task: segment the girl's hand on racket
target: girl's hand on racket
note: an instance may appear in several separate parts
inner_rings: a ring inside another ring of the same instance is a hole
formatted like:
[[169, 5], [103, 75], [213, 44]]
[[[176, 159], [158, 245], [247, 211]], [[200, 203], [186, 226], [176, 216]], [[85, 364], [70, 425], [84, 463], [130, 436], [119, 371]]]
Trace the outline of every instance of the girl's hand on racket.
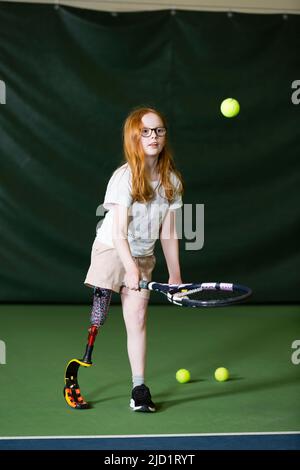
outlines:
[[137, 266], [134, 266], [132, 267], [126, 271], [125, 275], [124, 280], [125, 285], [130, 289], [135, 290], [139, 290], [139, 286], [140, 274], [138, 269]]

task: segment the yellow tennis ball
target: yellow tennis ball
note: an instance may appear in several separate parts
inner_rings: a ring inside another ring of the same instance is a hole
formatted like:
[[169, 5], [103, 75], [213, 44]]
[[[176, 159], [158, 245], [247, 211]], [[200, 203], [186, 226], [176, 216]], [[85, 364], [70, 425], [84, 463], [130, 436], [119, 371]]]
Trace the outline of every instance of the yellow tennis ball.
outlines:
[[227, 381], [229, 377], [229, 370], [224, 367], [220, 367], [216, 369], [214, 375], [216, 380], [220, 382]]
[[180, 383], [186, 383], [190, 381], [191, 376], [189, 371], [185, 369], [179, 369], [176, 373], [176, 380]]
[[220, 107], [221, 112], [225, 117], [230, 118], [234, 117], [238, 114], [240, 110], [240, 106], [238, 101], [236, 99], [232, 98], [228, 98], [224, 100], [223, 100]]

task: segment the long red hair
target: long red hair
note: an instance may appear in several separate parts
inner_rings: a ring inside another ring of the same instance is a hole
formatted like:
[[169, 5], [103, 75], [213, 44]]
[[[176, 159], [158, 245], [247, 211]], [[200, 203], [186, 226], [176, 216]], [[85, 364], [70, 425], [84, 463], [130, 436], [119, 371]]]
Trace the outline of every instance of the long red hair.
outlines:
[[[123, 129], [123, 144], [124, 156], [132, 172], [132, 197], [134, 201], [145, 203], [151, 200], [154, 195], [154, 191], [151, 185], [146, 171], [144, 153], [141, 143], [141, 137], [142, 119], [145, 114], [152, 113], [156, 114], [162, 121], [164, 127], [166, 127], [166, 121], [163, 115], [154, 109], [146, 107], [142, 107], [134, 110], [129, 114], [125, 121]], [[170, 203], [173, 200], [176, 194], [183, 194], [183, 180], [180, 172], [176, 169], [172, 154], [168, 145], [167, 134], [165, 140], [165, 145], [158, 158], [157, 165], [157, 172], [159, 175], [160, 183], [163, 187], [165, 191], [165, 196]], [[175, 187], [171, 180], [171, 173], [176, 175], [179, 181], [178, 187]]]

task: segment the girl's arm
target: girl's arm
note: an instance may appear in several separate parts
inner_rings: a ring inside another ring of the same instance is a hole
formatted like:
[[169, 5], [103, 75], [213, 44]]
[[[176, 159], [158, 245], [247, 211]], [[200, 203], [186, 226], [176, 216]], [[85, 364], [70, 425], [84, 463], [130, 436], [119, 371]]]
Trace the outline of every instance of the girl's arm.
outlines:
[[168, 284], [182, 284], [181, 276], [179, 258], [179, 246], [178, 237], [176, 232], [175, 215], [175, 211], [169, 210], [164, 219], [160, 231], [160, 239], [163, 251], [166, 261], [169, 274]]
[[127, 287], [131, 289], [137, 290], [139, 287], [139, 271], [135, 263], [131, 254], [127, 237], [128, 229], [128, 208], [119, 204], [115, 204], [113, 208], [114, 213], [113, 222], [113, 242], [116, 249], [126, 271], [124, 280]]

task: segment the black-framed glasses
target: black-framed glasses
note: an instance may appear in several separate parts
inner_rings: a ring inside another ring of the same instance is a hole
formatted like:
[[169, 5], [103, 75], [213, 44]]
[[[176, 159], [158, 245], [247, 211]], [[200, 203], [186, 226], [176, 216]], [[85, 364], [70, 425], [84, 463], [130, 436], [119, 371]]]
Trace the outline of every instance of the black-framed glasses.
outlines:
[[147, 128], [145, 127], [141, 129], [141, 136], [144, 137], [149, 137], [152, 135], [152, 131], [154, 131], [157, 137], [162, 137], [166, 135], [167, 130], [165, 127]]

